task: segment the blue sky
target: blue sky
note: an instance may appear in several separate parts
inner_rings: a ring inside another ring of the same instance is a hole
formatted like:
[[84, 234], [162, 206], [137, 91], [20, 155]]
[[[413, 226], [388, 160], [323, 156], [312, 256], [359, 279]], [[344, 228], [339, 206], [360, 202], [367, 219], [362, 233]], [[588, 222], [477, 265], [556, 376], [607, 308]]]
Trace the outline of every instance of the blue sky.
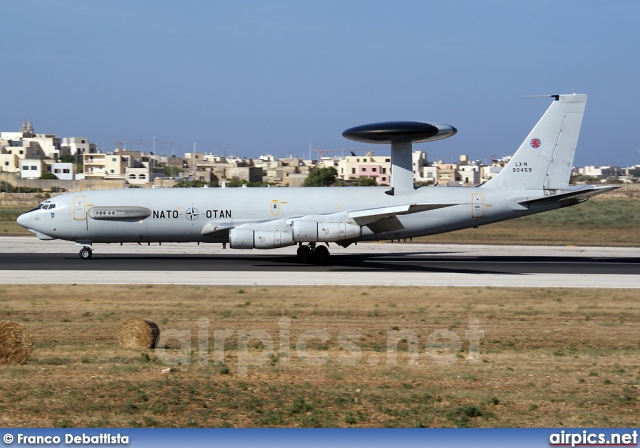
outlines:
[[[343, 139], [342, 130], [375, 121], [420, 120], [445, 123], [458, 127], [458, 135], [444, 141], [414, 145], [428, 153], [429, 160], [454, 161], [460, 153], [485, 161], [513, 153], [547, 107], [547, 99], [524, 99], [528, 95], [585, 92], [589, 98], [575, 161], [576, 165], [640, 164], [640, 144], [635, 137], [640, 119], [640, 3], [636, 0], [541, 0], [321, 1], [176, 1], [94, 0], [0, 2], [2, 21], [0, 88], [0, 130], [17, 131], [24, 120], [32, 120], [37, 133], [87, 137], [104, 150], [112, 150], [116, 142], [172, 142], [156, 146], [159, 153], [181, 154], [197, 143], [198, 151], [252, 157], [262, 154], [308, 156], [309, 150], [372, 147]], [[151, 144], [126, 145], [150, 151]]]

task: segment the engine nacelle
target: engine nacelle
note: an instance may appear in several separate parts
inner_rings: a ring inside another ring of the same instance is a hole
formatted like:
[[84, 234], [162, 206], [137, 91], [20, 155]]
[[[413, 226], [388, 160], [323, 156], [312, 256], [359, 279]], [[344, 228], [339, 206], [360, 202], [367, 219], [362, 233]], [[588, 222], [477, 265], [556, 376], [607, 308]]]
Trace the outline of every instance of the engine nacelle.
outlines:
[[254, 230], [247, 228], [234, 228], [229, 231], [229, 237], [230, 247], [234, 249], [270, 249], [294, 245], [291, 232], [284, 232], [276, 230]]
[[359, 238], [362, 234], [362, 227], [356, 224], [341, 222], [321, 222], [310, 220], [295, 220], [291, 223], [293, 231], [293, 240], [296, 242], [333, 242]]

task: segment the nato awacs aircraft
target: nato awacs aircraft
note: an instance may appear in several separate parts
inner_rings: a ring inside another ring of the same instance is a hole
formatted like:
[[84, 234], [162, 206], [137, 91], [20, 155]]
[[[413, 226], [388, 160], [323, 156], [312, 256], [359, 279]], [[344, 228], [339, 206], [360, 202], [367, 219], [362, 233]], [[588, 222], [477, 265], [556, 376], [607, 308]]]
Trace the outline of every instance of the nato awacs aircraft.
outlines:
[[552, 95], [553, 102], [508, 163], [495, 177], [478, 187], [414, 187], [412, 169], [412, 143], [439, 140], [453, 135], [458, 131], [450, 125], [406, 121], [369, 124], [345, 130], [343, 137], [360, 142], [391, 144], [391, 187], [308, 188], [265, 188], [129, 189], [90, 191], [64, 194], [43, 202], [35, 209], [21, 215], [17, 222], [43, 240], [60, 239], [71, 241], [82, 247], [79, 254], [82, 259], [91, 259], [93, 243], [127, 243], [200, 242], [229, 244], [232, 249], [270, 249], [296, 245], [299, 261], [325, 263], [330, 259], [329, 242], [344, 247], [360, 241], [397, 240], [464, 229], [578, 204], [615, 187], [601, 186], [569, 186], [570, 173], [587, 98], [584, 94]]

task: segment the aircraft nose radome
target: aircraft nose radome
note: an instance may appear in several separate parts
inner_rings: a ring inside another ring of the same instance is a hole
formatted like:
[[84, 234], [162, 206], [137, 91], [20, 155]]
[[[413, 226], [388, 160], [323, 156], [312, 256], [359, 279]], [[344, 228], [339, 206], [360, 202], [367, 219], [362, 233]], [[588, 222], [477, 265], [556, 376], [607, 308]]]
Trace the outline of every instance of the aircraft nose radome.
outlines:
[[16, 221], [20, 226], [27, 228], [27, 221], [26, 214], [23, 214], [19, 216]]

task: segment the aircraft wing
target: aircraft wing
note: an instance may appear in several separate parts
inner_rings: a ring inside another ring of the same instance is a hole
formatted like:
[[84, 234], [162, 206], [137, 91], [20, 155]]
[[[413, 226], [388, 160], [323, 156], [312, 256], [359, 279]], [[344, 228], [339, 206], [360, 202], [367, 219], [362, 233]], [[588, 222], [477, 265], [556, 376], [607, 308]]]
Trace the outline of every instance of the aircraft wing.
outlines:
[[[287, 223], [299, 219], [305, 221], [330, 222], [341, 222], [352, 221], [361, 226], [368, 226], [375, 234], [384, 232], [403, 229], [404, 228], [396, 216], [428, 211], [451, 206], [459, 204], [421, 204], [405, 204], [401, 205], [369, 209], [351, 211], [325, 215], [314, 215], [286, 218]], [[243, 224], [251, 225], [251, 223], [246, 223], [222, 222], [218, 221], [207, 224], [200, 233], [204, 236], [227, 238], [230, 230]], [[278, 220], [266, 221], [252, 224], [257, 226], [261, 226]]]
[[358, 225], [367, 226], [374, 234], [378, 234], [386, 232], [403, 230], [404, 227], [397, 216], [421, 212], [458, 205], [459, 204], [405, 204], [401, 205], [348, 212], [349, 218], [353, 219]]
[[213, 222], [206, 225], [201, 232], [202, 235], [213, 236], [228, 237], [228, 231], [236, 226], [236, 225], [232, 223], [227, 223]]
[[537, 205], [542, 205], [557, 202], [563, 205], [573, 205], [587, 200], [591, 197], [619, 188], [618, 186], [600, 186], [586, 185], [567, 192], [535, 199], [530, 199], [518, 201], [518, 203], [524, 206], [529, 207]]
[[403, 215], [410, 214], [458, 205], [459, 204], [404, 204], [402, 205], [362, 210], [352, 211], [348, 212], [348, 217], [352, 219], [360, 226], [367, 226], [381, 220], [394, 217], [398, 215]]

